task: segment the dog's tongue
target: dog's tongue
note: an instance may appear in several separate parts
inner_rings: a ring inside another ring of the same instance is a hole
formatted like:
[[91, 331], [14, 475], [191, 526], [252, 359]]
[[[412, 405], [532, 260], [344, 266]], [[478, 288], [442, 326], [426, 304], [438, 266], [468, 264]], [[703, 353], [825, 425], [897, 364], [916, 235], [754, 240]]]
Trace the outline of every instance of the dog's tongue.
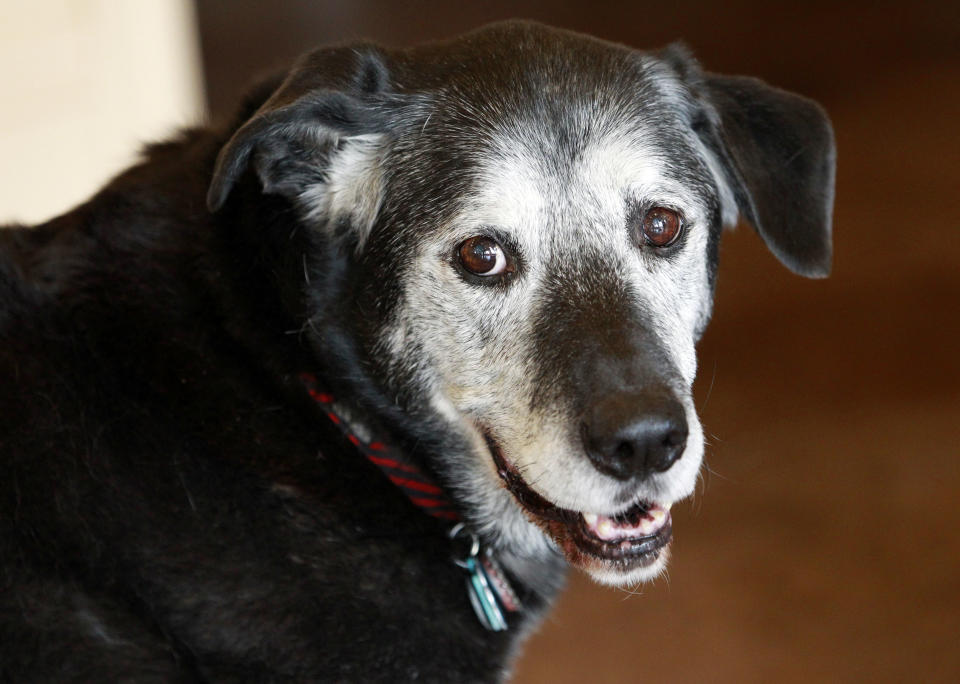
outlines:
[[615, 517], [584, 512], [582, 516], [587, 528], [591, 534], [604, 541], [615, 541], [647, 537], [655, 534], [662, 529], [669, 519], [669, 509], [656, 504], [644, 504]]

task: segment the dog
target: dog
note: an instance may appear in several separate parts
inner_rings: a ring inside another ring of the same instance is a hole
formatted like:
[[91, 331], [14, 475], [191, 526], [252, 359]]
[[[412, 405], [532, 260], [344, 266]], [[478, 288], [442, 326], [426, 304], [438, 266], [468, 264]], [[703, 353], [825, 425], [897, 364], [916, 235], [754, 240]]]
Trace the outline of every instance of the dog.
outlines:
[[663, 572], [672, 532], [670, 506], [694, 491], [705, 442], [691, 396], [697, 342], [710, 319], [721, 231], [743, 218], [786, 267], [804, 276], [823, 277], [830, 271], [835, 150], [830, 122], [818, 104], [751, 79], [706, 73], [682, 45], [651, 53], [532, 23], [507, 21], [450, 40], [397, 51], [363, 43], [312, 51], [283, 76], [256, 87], [230, 126], [194, 129], [155, 146], [84, 205], [35, 228], [10, 226], [0, 232], [0, 678], [4, 681], [500, 681], [507, 677], [520, 645], [543, 617], [571, 565], [607, 586], [635, 585]]

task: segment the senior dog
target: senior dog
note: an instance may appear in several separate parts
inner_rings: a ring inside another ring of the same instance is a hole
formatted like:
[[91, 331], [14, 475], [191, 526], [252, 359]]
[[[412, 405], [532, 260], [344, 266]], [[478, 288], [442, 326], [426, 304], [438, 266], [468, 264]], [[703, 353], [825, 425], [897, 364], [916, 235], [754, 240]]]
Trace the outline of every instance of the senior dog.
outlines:
[[672, 531], [670, 507], [693, 491], [703, 456], [703, 434], [691, 399], [696, 343], [709, 320], [722, 227], [746, 219], [786, 267], [805, 276], [822, 277], [830, 270], [834, 148], [830, 122], [816, 104], [749, 78], [707, 74], [681, 46], [650, 54], [529, 22], [488, 26], [453, 40], [397, 51], [362, 43], [308, 53], [283, 79], [258, 87], [229, 128], [192, 130], [157, 146], [84, 205], [35, 228], [7, 227], [0, 239], [0, 681], [72, 681], [495, 681], [506, 677], [520, 641], [538, 624], [571, 564], [606, 585], [633, 585], [663, 571]]

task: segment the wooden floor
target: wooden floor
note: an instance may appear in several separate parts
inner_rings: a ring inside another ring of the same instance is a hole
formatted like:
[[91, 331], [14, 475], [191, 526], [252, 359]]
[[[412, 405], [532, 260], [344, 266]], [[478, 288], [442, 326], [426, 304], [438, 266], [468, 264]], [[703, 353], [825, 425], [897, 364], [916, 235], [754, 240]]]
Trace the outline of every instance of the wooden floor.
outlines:
[[[486, 20], [518, 13], [640, 46], [655, 46], [683, 36], [711, 70], [759, 75], [822, 100], [834, 120], [839, 148], [834, 275], [827, 281], [806, 281], [784, 271], [747, 226], [724, 237], [715, 318], [700, 348], [699, 406], [709, 436], [708, 469], [697, 497], [675, 509], [675, 541], [669, 579], [642, 588], [640, 596], [598, 587], [576, 575], [542, 631], [531, 639], [516, 669], [521, 684], [641, 681], [682, 682], [960, 681], [960, 12], [950, 4], [810, 3], [790, 14], [760, 2], [690, 2], [669, 10], [655, 3], [524, 3], [411, 3], [363, 2], [298, 4], [287, 35], [270, 54], [250, 57], [251, 40], [234, 32], [264, 25], [262, 17], [243, 14], [234, 3], [199, 1], [209, 73], [222, 87], [210, 91], [215, 112], [248, 75], [229, 68], [236, 53], [259, 68], [315, 42], [357, 33], [397, 44], [456, 32]], [[216, 24], [228, 4], [232, 23]], [[273, 32], [281, 31], [284, 17], [274, 16]]]

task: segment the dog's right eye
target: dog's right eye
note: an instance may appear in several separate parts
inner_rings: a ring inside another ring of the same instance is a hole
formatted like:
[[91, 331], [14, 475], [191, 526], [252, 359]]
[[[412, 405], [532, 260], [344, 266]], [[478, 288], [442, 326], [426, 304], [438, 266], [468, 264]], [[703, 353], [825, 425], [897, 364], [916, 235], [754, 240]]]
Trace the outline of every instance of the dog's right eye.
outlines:
[[458, 256], [460, 263], [466, 271], [474, 275], [486, 277], [504, 274], [510, 269], [506, 255], [502, 247], [494, 239], [484, 236], [474, 236], [461, 243], [458, 248]]

